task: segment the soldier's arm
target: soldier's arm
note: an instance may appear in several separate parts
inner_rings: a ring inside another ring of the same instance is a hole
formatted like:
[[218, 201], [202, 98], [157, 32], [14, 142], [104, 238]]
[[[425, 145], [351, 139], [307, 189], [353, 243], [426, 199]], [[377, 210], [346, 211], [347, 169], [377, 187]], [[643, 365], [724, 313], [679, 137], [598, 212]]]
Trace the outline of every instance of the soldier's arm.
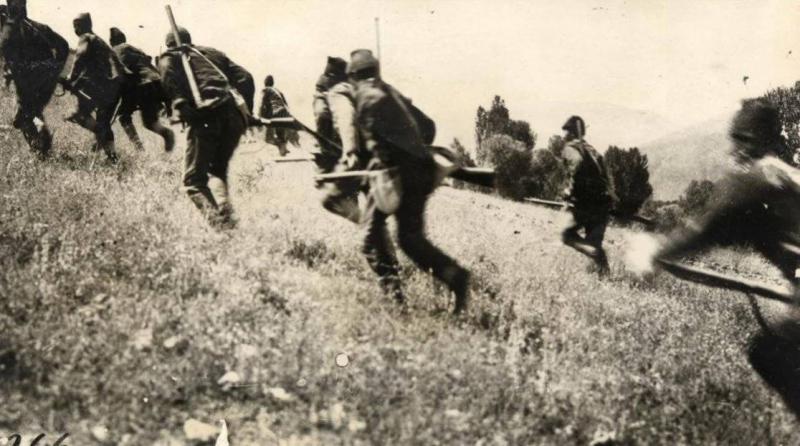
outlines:
[[356, 109], [344, 86], [340, 89], [338, 85], [328, 93], [328, 101], [334, 127], [341, 138], [343, 151], [342, 156], [342, 160], [349, 167], [354, 167], [358, 158], [358, 153], [360, 149], [358, 142], [358, 137], [356, 125]]
[[185, 77], [186, 76], [178, 59], [179, 55], [176, 53], [165, 53], [158, 59], [158, 69], [162, 79], [162, 85], [165, 92], [170, 99], [173, 109], [180, 110], [193, 104], [193, 100], [189, 95], [188, 82]]
[[68, 83], [73, 84], [83, 72], [86, 64], [86, 59], [89, 51], [90, 41], [88, 36], [85, 35], [80, 38], [75, 54], [73, 65], [69, 76], [67, 77]]
[[67, 41], [60, 35], [54, 31], [49, 26], [41, 24], [41, 34], [44, 36], [53, 52], [53, 57], [57, 62], [59, 64], [63, 66], [67, 59], [69, 52], [69, 46]]

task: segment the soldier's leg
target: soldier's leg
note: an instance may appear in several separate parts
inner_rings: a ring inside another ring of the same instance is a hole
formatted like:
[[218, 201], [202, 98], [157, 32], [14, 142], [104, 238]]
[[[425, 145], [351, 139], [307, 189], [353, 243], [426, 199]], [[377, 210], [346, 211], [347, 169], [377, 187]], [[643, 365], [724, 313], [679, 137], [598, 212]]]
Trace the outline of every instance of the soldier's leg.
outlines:
[[97, 117], [96, 119], [95, 136], [99, 148], [102, 148], [108, 158], [112, 162], [118, 162], [118, 156], [115, 149], [114, 136], [111, 122], [116, 106], [115, 102], [110, 104], [103, 104], [97, 108], [96, 113]]
[[393, 244], [389, 236], [386, 224], [388, 216], [379, 210], [376, 206], [373, 198], [369, 196], [363, 220], [365, 230], [362, 251], [370, 267], [378, 276], [380, 286], [385, 293], [400, 303], [405, 302], [399, 275], [399, 265]]
[[280, 156], [286, 156], [289, 152], [287, 148], [286, 149], [287, 144], [286, 129], [280, 128], [275, 130], [275, 142], [279, 150]]
[[203, 122], [198, 122], [190, 125], [187, 140], [187, 147], [185, 153], [185, 164], [183, 180], [184, 189], [192, 202], [201, 212], [208, 221], [213, 224], [217, 214], [217, 204], [208, 186], [208, 172], [212, 155], [217, 146], [217, 135], [213, 123]]
[[426, 237], [424, 231], [424, 213], [428, 195], [406, 188], [401, 204], [395, 215], [397, 222], [398, 239], [400, 247], [416, 265], [425, 271], [429, 271], [438, 279], [445, 283], [455, 295], [456, 301], [454, 313], [458, 314], [466, 309], [468, 299], [469, 273], [454, 260], [432, 244]]
[[598, 273], [601, 275], [607, 275], [610, 271], [606, 253], [602, 245], [609, 218], [608, 214], [603, 215], [598, 215], [593, 221], [586, 225], [586, 236], [585, 240], [587, 244], [595, 249], [595, 253], [592, 257], [598, 268]]
[[18, 108], [13, 121], [13, 126], [21, 131], [31, 150], [32, 150], [38, 153], [42, 156], [46, 155], [50, 146], [42, 147], [40, 143], [39, 132], [34, 121], [36, 115], [29, 104], [18, 103]]
[[133, 123], [132, 116], [130, 113], [124, 112], [120, 112], [119, 119], [120, 124], [125, 132], [129, 139], [137, 150], [144, 150], [143, 144]]
[[170, 129], [162, 125], [158, 115], [161, 107], [160, 92], [159, 94], [160, 87], [156, 84], [150, 84], [154, 86], [145, 86], [139, 95], [139, 107], [141, 114], [143, 125], [149, 130], [160, 135], [163, 139], [165, 144], [164, 149], [169, 152], [173, 150], [175, 142], [174, 132]]
[[228, 187], [228, 170], [230, 161], [240, 141], [246, 130], [246, 126], [237, 110], [231, 108], [222, 111], [223, 115], [219, 119], [221, 125], [218, 140], [217, 148], [211, 156], [209, 168], [210, 186], [217, 204], [221, 224], [227, 227], [235, 226], [234, 210], [229, 198]]
[[800, 350], [796, 342], [790, 341], [762, 330], [750, 339], [749, 352], [749, 360], [752, 366], [765, 382], [781, 396], [784, 402], [796, 417], [800, 418]]

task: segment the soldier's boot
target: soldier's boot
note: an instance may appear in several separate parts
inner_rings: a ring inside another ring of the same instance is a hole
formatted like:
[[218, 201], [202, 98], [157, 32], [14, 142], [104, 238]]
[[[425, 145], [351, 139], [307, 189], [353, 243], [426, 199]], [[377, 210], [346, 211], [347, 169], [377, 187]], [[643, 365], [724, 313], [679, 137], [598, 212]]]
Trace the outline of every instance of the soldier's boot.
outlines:
[[108, 159], [112, 164], [116, 164], [119, 160], [119, 158], [115, 148], [115, 143], [113, 139], [103, 141], [97, 141], [96, 143], [98, 148], [102, 148]]
[[198, 190], [194, 188], [187, 191], [187, 194], [189, 198], [195, 206], [212, 226], [215, 226], [218, 219], [219, 211], [217, 203], [211, 193], [207, 188]]
[[597, 249], [597, 253], [593, 259], [597, 268], [598, 275], [602, 277], [607, 276], [610, 272], [610, 268], [609, 264], [605, 250], [601, 247], [594, 247]]
[[217, 213], [213, 219], [215, 228], [222, 230], [234, 230], [238, 222], [235, 216], [234, 209], [229, 199], [227, 184], [221, 179], [215, 176], [209, 174], [208, 186], [217, 206]]
[[278, 143], [277, 146], [281, 157], [285, 157], [289, 152], [287, 148], [286, 147], [286, 143]]
[[461, 314], [468, 308], [470, 294], [469, 296], [470, 273], [466, 270], [456, 265], [454, 265], [444, 270], [442, 276], [455, 298], [455, 303], [453, 313], [455, 315]]
[[120, 123], [129, 139], [136, 149], [140, 151], [144, 151], [144, 146], [132, 121], [124, 121], [120, 118]]
[[[46, 158], [51, 147], [52, 140], [52, 136], [44, 122], [38, 119], [34, 120], [27, 120], [23, 122], [15, 123], [15, 127], [20, 128], [27, 143], [32, 151], [34, 151], [40, 159]], [[38, 126], [36, 120], [39, 121], [39, 125]]]

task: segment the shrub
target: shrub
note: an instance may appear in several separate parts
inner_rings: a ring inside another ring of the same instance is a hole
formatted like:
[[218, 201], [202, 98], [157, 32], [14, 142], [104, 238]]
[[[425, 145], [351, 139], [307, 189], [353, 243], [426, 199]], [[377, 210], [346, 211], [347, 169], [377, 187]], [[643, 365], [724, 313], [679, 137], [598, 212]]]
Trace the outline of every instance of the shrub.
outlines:
[[621, 215], [635, 215], [641, 208], [647, 199], [652, 195], [653, 189], [649, 182], [649, 173], [647, 156], [641, 153], [638, 148], [622, 149], [616, 146], [610, 146], [604, 157], [605, 163], [613, 179], [616, 194], [619, 200], [616, 209]]

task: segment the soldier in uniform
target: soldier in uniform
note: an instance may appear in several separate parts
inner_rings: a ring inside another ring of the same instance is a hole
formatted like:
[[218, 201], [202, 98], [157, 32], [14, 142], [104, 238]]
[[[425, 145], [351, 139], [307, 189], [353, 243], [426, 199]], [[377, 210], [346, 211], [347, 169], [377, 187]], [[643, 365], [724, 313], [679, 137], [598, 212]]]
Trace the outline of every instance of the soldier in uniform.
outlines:
[[[288, 110], [288, 104], [283, 93], [274, 86], [274, 79], [272, 75], [267, 75], [264, 82], [264, 88], [262, 91], [262, 101], [259, 116], [265, 119], [287, 117], [291, 116]], [[265, 135], [265, 141], [269, 144], [273, 144], [278, 147], [280, 155], [284, 156], [289, 153], [286, 147], [289, 138], [288, 129], [267, 127]]]
[[147, 129], [160, 135], [164, 140], [166, 151], [170, 151], [174, 148], [175, 137], [173, 131], [159, 123], [159, 112], [165, 101], [160, 76], [156, 68], [152, 63], [152, 58], [139, 49], [127, 43], [125, 34], [117, 28], [111, 28], [109, 42], [122, 63], [132, 74], [123, 88], [118, 113], [120, 123], [131, 141], [137, 149], [143, 150], [143, 145], [132, 120], [132, 115], [137, 109], [141, 111], [142, 122]]
[[[584, 120], [578, 116], [571, 116], [564, 125], [565, 155], [569, 161], [572, 169], [571, 184], [567, 190], [565, 199], [572, 204], [573, 221], [562, 233], [563, 243], [592, 258], [600, 275], [606, 275], [609, 271], [607, 256], [602, 246], [606, 228], [616, 199], [613, 184], [601, 155], [584, 140], [586, 129]], [[581, 229], [585, 234], [580, 234]]]
[[94, 133], [96, 140], [96, 147], [103, 149], [110, 160], [115, 163], [118, 158], [114, 145], [114, 135], [112, 129], [112, 122], [116, 108], [119, 102], [121, 88], [130, 73], [125, 67], [109, 45], [93, 32], [90, 13], [81, 13], [73, 22], [75, 33], [80, 37], [71, 73], [61, 81], [66, 89], [73, 92], [78, 100], [78, 110], [67, 119]]
[[[353, 85], [347, 81], [346, 62], [340, 58], [328, 57], [325, 70], [316, 85], [316, 93], [314, 97], [314, 109], [317, 131], [324, 139], [320, 139], [321, 153], [315, 155], [315, 162], [320, 173], [342, 172], [365, 169], [367, 155], [359, 135], [355, 120], [355, 97]], [[358, 204], [358, 193], [365, 188], [359, 179], [343, 179], [336, 182], [324, 184], [323, 208], [335, 214], [339, 215], [355, 223], [360, 223], [361, 214]]]
[[[800, 261], [800, 170], [790, 166], [777, 157], [784, 150], [778, 110], [765, 99], [745, 100], [731, 125], [732, 154], [738, 163], [738, 169], [720, 180], [702, 216], [686, 228], [675, 231], [644, 255], [645, 264], [640, 273], [653, 271], [655, 259], [673, 260], [717, 246], [750, 246], [780, 270], [784, 278], [793, 285], [797, 297], [798, 278], [796, 273]], [[764, 329], [751, 339], [749, 355], [751, 364], [767, 383], [779, 392], [796, 415], [800, 416], [800, 351], [798, 347], [800, 340], [800, 310], [797, 301], [769, 328], [761, 321]]]
[[14, 82], [17, 94], [17, 110], [13, 123], [14, 127], [21, 130], [31, 149], [44, 156], [50, 151], [52, 143], [52, 136], [44, 121], [43, 111], [50, 100], [63, 70], [69, 51], [69, 46], [65, 39], [43, 24], [33, 21], [27, 17], [27, 0], [8, 0], [7, 17], [3, 24], [0, 40], [0, 49], [4, 58], [6, 79]]
[[[191, 37], [187, 29], [179, 28], [179, 34], [183, 47], [177, 47], [174, 35], [169, 33], [166, 39], [167, 50], [159, 59], [159, 69], [165, 90], [171, 101], [172, 109], [177, 111], [180, 120], [188, 125], [188, 145], [186, 151], [183, 184], [190, 199], [216, 229], [228, 229], [234, 227], [233, 208], [229, 200], [227, 183], [229, 162], [247, 126], [247, 117], [240, 111], [231, 92], [234, 88], [244, 95], [239, 88], [247, 88], [247, 77], [242, 73], [243, 69], [232, 61], [222, 52], [212, 48], [192, 45]], [[204, 105], [199, 106], [192, 95], [187, 76], [194, 76]], [[188, 52], [192, 73], [186, 73], [182, 67], [181, 55], [183, 51]], [[209, 181], [213, 180], [213, 194]]]
[[424, 230], [424, 213], [428, 198], [437, 186], [437, 168], [431, 152], [426, 146], [434, 141], [435, 124], [398, 91], [381, 80], [378, 61], [369, 50], [355, 50], [346, 69], [355, 88], [356, 120], [364, 146], [370, 156], [369, 169], [379, 171], [376, 176], [377, 180], [371, 183], [363, 220], [367, 228], [363, 251], [372, 269], [376, 272], [385, 291], [400, 303], [405, 301], [398, 275], [398, 262], [387, 229], [387, 219], [393, 213], [397, 224], [397, 234], [400, 247], [417, 266], [444, 282], [455, 296], [455, 313], [459, 314], [467, 308], [469, 287], [469, 272], [437, 248], [426, 238]]

